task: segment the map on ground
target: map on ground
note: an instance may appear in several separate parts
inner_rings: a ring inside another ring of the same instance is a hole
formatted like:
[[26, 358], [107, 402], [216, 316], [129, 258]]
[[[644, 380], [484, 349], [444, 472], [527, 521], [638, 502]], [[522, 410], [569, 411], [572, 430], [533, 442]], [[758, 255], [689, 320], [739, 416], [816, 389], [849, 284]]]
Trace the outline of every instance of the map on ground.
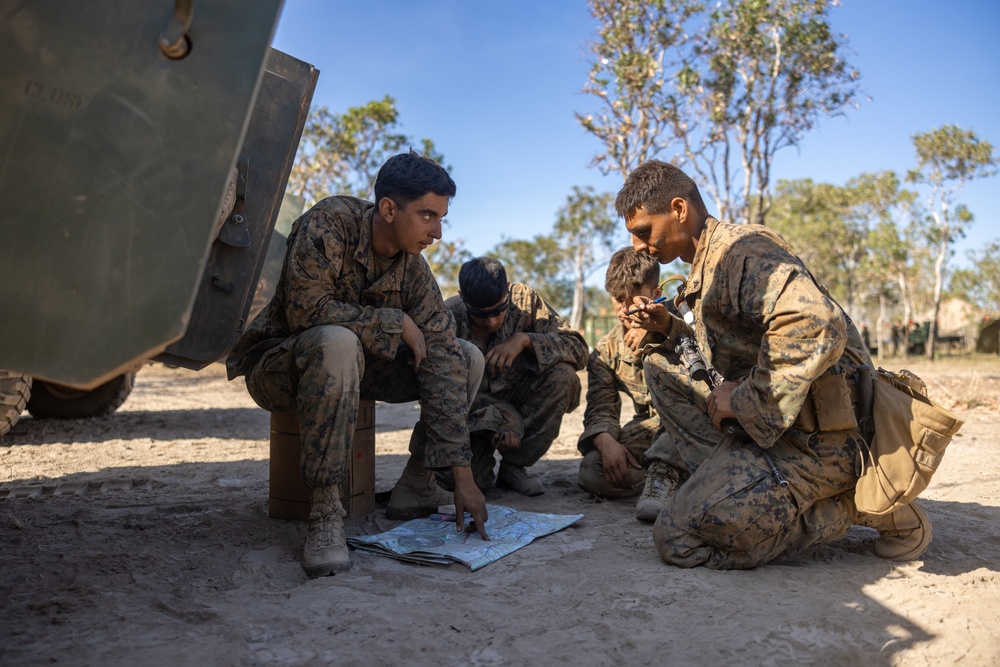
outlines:
[[477, 532], [457, 532], [452, 517], [438, 518], [414, 519], [383, 533], [368, 536], [348, 537], [347, 542], [357, 549], [420, 564], [464, 564], [473, 572], [529, 544], [535, 539], [562, 530], [582, 518], [584, 514], [560, 515], [521, 511], [502, 506], [487, 505], [489, 517], [485, 527], [491, 540], [483, 541]]

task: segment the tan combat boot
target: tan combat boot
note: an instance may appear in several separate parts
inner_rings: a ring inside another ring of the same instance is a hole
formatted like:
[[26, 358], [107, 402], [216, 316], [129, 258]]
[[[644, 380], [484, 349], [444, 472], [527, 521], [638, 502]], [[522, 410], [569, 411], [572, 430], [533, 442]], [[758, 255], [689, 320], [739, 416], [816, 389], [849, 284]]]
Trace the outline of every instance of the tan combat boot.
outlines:
[[311, 577], [324, 576], [346, 571], [352, 567], [344, 529], [344, 519], [347, 514], [341, 503], [339, 485], [312, 489], [311, 496], [309, 522], [302, 562], [305, 572]]
[[638, 520], [648, 522], [655, 521], [669, 498], [676, 490], [676, 483], [668, 473], [668, 465], [658, 461], [654, 461], [648, 466], [644, 487], [636, 506], [635, 515]]
[[428, 516], [437, 511], [439, 506], [454, 504], [453, 494], [440, 488], [432, 471], [408, 463], [392, 491], [386, 513], [386, 517], [392, 520], [407, 520]]
[[875, 552], [879, 557], [891, 560], [902, 561], [914, 560], [923, 554], [932, 540], [932, 526], [929, 518], [915, 500], [890, 514], [881, 516], [860, 514], [856, 523], [879, 530], [879, 537], [875, 544]]
[[524, 467], [510, 464], [502, 461], [497, 476], [497, 485], [510, 489], [522, 495], [533, 497], [546, 493], [543, 484], [537, 477], [530, 475]]

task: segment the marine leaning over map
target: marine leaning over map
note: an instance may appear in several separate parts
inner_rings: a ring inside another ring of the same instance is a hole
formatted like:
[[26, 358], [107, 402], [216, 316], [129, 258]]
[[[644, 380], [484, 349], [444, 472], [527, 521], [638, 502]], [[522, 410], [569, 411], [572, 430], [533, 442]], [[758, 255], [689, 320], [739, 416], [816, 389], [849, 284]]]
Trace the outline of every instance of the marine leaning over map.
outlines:
[[[339, 486], [344, 478], [360, 398], [397, 402], [420, 401], [421, 415], [410, 440], [410, 458], [393, 490], [386, 516], [395, 519], [409, 519], [435, 512], [438, 506], [455, 502], [458, 528], [463, 529], [463, 510], [470, 513], [481, 536], [486, 539], [486, 500], [472, 478], [467, 412], [483, 375], [484, 359], [475, 345], [455, 339], [454, 321], [422, 252], [441, 236], [443, 219], [457, 188], [447, 172], [437, 163], [412, 152], [391, 157], [379, 170], [374, 187], [375, 203], [341, 195], [321, 200], [295, 222], [288, 239], [288, 250], [274, 297], [241, 336], [227, 362], [230, 380], [244, 374], [249, 393], [264, 410], [296, 413], [300, 422], [303, 478], [312, 499], [302, 566], [311, 577], [347, 570], [351, 564], [345, 536]], [[437, 486], [431, 469], [451, 469], [455, 482], [455, 497]]]
[[[683, 567], [703, 566], [721, 569], [751, 568], [842, 536], [854, 522], [879, 530], [875, 550], [882, 557], [909, 561], [921, 555], [931, 540], [931, 524], [915, 501], [886, 516], [860, 515], [855, 506], [856, 464], [861, 438], [848, 392], [834, 392], [846, 405], [816, 405], [817, 387], [846, 385], [858, 367], [872, 364], [857, 329], [839, 305], [815, 281], [802, 262], [775, 232], [763, 226], [722, 223], [709, 215], [695, 182], [673, 165], [652, 160], [631, 172], [616, 199], [616, 209], [632, 236], [634, 248], [668, 264], [678, 257], [692, 266], [677, 305], [691, 307], [691, 324], [640, 297], [633, 326], [663, 334], [666, 340], [645, 357], [645, 379], [664, 429], [645, 456], [659, 458], [669, 472], [664, 481], [670, 490], [652, 530], [656, 547], [664, 561]], [[692, 379], [678, 375], [674, 348], [682, 336], [693, 336], [703, 356], [725, 379], [711, 394], [691, 395]], [[830, 407], [839, 418], [819, 428], [804, 417]], [[748, 437], [720, 428], [732, 418]]]
[[486, 373], [472, 406], [469, 422], [472, 441], [474, 477], [484, 491], [494, 484], [494, 450], [502, 455], [495, 482], [528, 497], [544, 494], [543, 482], [526, 471], [548, 451], [559, 432], [564, 415], [579, 405], [581, 385], [577, 372], [585, 367], [588, 351], [587, 345], [581, 334], [570, 327], [533, 289], [521, 283], [508, 283], [505, 269], [499, 260], [481, 256], [464, 263], [459, 272], [460, 294], [445, 302], [455, 317], [458, 337], [475, 345], [485, 355]]

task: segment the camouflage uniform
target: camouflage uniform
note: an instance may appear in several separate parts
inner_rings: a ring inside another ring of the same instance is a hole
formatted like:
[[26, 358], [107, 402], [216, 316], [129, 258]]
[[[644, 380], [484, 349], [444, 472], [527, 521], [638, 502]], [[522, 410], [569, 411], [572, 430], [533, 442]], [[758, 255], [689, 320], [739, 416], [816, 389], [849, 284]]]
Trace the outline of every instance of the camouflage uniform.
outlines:
[[[852, 523], [853, 489], [856, 484], [855, 457], [861, 437], [857, 428], [837, 431], [803, 431], [794, 425], [813, 381], [832, 368], [851, 376], [858, 365], [871, 363], [857, 329], [841, 308], [819, 288], [799, 258], [792, 254], [774, 231], [756, 225], [732, 225], [709, 219], [701, 236], [683, 296], [694, 312], [697, 342], [704, 356], [726, 379], [740, 383], [731, 396], [733, 411], [754, 442], [746, 443], [716, 430], [705, 413], [708, 390], [685, 376], [671, 350], [679, 334], [691, 331], [675, 316], [663, 347], [645, 358], [646, 379], [664, 429], [646, 455], [669, 464], [679, 485], [654, 524], [654, 542], [665, 562], [687, 567], [702, 565], [718, 569], [750, 568], [842, 536]], [[784, 490], [776, 482], [760, 448], [768, 450], [789, 484]]]
[[492, 484], [493, 446], [492, 434], [510, 430], [521, 438], [520, 448], [503, 452], [503, 460], [515, 466], [530, 467], [545, 454], [558, 434], [563, 415], [579, 406], [581, 385], [577, 372], [586, 365], [588, 347], [580, 333], [574, 330], [530, 288], [520, 283], [511, 283], [509, 289], [509, 308], [501, 328], [495, 332], [485, 347], [479, 346], [472, 335], [464, 303], [459, 295], [445, 301], [455, 318], [458, 337], [477, 345], [484, 354], [519, 332], [527, 333], [532, 346], [520, 355], [508, 371], [497, 377], [484, 376], [470, 412], [469, 430], [473, 435], [473, 470], [481, 487]]
[[[591, 353], [587, 363], [588, 384], [584, 420], [584, 430], [578, 441], [578, 449], [584, 456], [580, 467], [579, 480], [582, 487], [591, 493], [606, 498], [636, 495], [641, 491], [645, 477], [644, 470], [632, 470], [633, 490], [615, 487], [605, 479], [601, 456], [594, 446], [594, 438], [601, 433], [607, 433], [628, 449], [638, 463], [643, 464], [646, 452], [659, 426], [659, 418], [650, 410], [651, 402], [644, 378], [641, 358], [624, 342], [624, 327], [618, 325], [599, 341], [595, 350]], [[620, 426], [622, 403], [620, 393], [626, 394], [633, 401], [635, 416], [626, 425]]]
[[[452, 315], [445, 307], [437, 284], [423, 256], [399, 253], [383, 276], [375, 278], [372, 244], [373, 203], [349, 197], [330, 197], [319, 202], [296, 221], [287, 240], [288, 250], [274, 297], [243, 333], [226, 362], [230, 379], [245, 374], [248, 391], [259, 406], [270, 411], [297, 413], [301, 430], [303, 479], [309, 488], [328, 487], [342, 482], [360, 398], [397, 402], [421, 400], [421, 422], [410, 445], [412, 454], [430, 468], [470, 465], [471, 455], [466, 417], [470, 398], [475, 393], [482, 370], [482, 354], [456, 340]], [[404, 312], [409, 315], [425, 335], [427, 355], [416, 372], [412, 366], [412, 353], [401, 339]]]

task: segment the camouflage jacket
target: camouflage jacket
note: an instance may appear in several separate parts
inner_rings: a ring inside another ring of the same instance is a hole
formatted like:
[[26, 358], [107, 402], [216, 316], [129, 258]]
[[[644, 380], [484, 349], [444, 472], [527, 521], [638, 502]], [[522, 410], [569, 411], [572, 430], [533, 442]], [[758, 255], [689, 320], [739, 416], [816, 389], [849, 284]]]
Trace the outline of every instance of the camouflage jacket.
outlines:
[[[816, 282], [803, 263], [774, 231], [759, 225], [733, 225], [709, 218], [700, 238], [687, 283], [682, 294], [695, 316], [695, 334], [703, 355], [728, 380], [740, 382], [730, 401], [740, 423], [759, 445], [769, 448], [794, 422], [807, 397], [812, 382], [837, 363], [840, 371], [852, 374], [857, 365], [872, 363], [856, 328], [841, 307]], [[678, 334], [688, 330], [682, 320], [673, 315], [668, 344], [673, 345]]]
[[601, 433], [608, 433], [617, 440], [620, 434], [621, 402], [620, 393], [625, 393], [633, 402], [637, 415], [648, 414], [651, 401], [644, 379], [642, 360], [624, 341], [624, 327], [618, 324], [598, 342], [596, 349], [591, 353], [587, 363], [587, 376], [588, 380], [584, 421], [584, 430], [578, 441], [578, 450], [585, 455], [594, 449], [593, 438]]
[[399, 254], [386, 273], [374, 281], [370, 279], [373, 270], [372, 223], [374, 204], [350, 197], [329, 197], [319, 202], [297, 220], [290, 232], [285, 262], [272, 300], [244, 331], [226, 362], [230, 379], [248, 373], [267, 350], [314, 326], [334, 324], [347, 328], [357, 335], [365, 354], [392, 360], [400, 344], [404, 312], [409, 315], [425, 335], [427, 355], [417, 372], [422, 414], [428, 429], [427, 466], [467, 465], [470, 457], [466, 419], [468, 408], [466, 373], [454, 331], [454, 322], [426, 260], [420, 255]]
[[573, 329], [532, 289], [522, 283], [511, 283], [509, 289], [510, 306], [501, 328], [495, 332], [485, 347], [476, 342], [472, 335], [464, 303], [460, 296], [451, 297], [445, 303], [452, 313], [456, 322], [458, 337], [476, 344], [484, 354], [520, 331], [529, 335], [532, 345], [531, 349], [521, 354], [511, 371], [500, 377], [491, 378], [485, 374], [479, 391], [491, 394], [510, 390], [520, 377], [519, 366], [536, 374], [540, 374], [557, 363], [566, 362], [579, 371], [585, 367], [588, 354], [588, 346], [580, 333]]

